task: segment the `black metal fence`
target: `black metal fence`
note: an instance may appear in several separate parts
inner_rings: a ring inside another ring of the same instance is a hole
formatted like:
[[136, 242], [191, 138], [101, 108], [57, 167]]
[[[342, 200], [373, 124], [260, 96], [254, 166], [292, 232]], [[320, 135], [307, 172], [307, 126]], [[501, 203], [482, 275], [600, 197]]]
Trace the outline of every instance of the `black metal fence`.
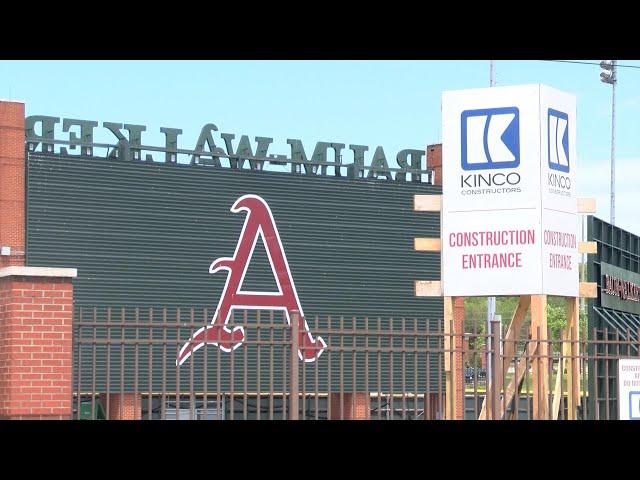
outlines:
[[[496, 359], [492, 362], [493, 348], [486, 349], [487, 335], [463, 334], [464, 341], [477, 346], [463, 350], [463, 364], [468, 365], [464, 371], [465, 392], [464, 405], [464, 419], [477, 419], [482, 412], [488, 385], [494, 382], [500, 387], [496, 401], [500, 403], [501, 419], [571, 419], [569, 401], [571, 385], [571, 369], [574, 364], [578, 379], [575, 384], [576, 410], [573, 418], [595, 420], [614, 420], [619, 418], [618, 401], [618, 360], [625, 358], [640, 358], [639, 332], [598, 330], [594, 328], [589, 333], [589, 338], [576, 341], [553, 337], [551, 331], [547, 332], [547, 340], [541, 341], [528, 338], [512, 341], [498, 340], [500, 347]], [[534, 390], [542, 384], [546, 384], [540, 400], [536, 400]], [[497, 364], [497, 374], [482, 364]], [[510, 344], [516, 354], [512, 356], [504, 354]], [[543, 402], [537, 408], [541, 412], [537, 415], [534, 401]]]
[[[245, 342], [227, 353], [211, 343], [202, 347], [180, 366], [176, 361], [178, 352], [195, 331], [210, 324], [213, 308], [76, 307], [74, 325], [74, 418], [81, 419], [384, 419], [431, 420], [448, 418], [555, 419], [618, 419], [616, 374], [618, 358], [640, 357], [640, 338], [631, 332], [592, 332], [591, 339], [572, 343], [560, 339], [534, 340], [528, 337], [506, 342], [497, 331], [486, 333], [445, 334], [442, 319], [313, 317], [306, 319], [311, 335], [323, 337], [327, 347], [314, 362], [301, 361], [306, 346], [299, 342], [301, 333], [295, 311], [290, 326], [282, 312], [236, 311], [227, 327], [244, 326]], [[572, 417], [570, 396], [577, 397], [577, 411]], [[580, 382], [571, 382], [571, 375], [579, 371]]]

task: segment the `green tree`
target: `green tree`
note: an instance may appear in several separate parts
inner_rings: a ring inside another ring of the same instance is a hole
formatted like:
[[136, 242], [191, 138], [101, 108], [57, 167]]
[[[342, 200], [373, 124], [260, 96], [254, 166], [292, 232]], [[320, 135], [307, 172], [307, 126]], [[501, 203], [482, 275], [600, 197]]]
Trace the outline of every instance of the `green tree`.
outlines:
[[[487, 302], [487, 297], [467, 297], [465, 301], [465, 333], [472, 333], [476, 332], [478, 336], [473, 347], [474, 342], [470, 341], [470, 347], [479, 349], [483, 347], [486, 330]], [[566, 328], [567, 322], [566, 302], [563, 298], [555, 297], [548, 297], [547, 306], [547, 322], [551, 339], [556, 341], [561, 338], [562, 330]], [[517, 305], [520, 297], [496, 297], [496, 314], [502, 316], [502, 333], [505, 334]], [[579, 325], [580, 339], [585, 340], [587, 332], [587, 312], [580, 308], [579, 313]], [[523, 336], [528, 331], [530, 323], [530, 311], [527, 311], [523, 325]], [[554, 343], [554, 351], [558, 350], [560, 343]]]

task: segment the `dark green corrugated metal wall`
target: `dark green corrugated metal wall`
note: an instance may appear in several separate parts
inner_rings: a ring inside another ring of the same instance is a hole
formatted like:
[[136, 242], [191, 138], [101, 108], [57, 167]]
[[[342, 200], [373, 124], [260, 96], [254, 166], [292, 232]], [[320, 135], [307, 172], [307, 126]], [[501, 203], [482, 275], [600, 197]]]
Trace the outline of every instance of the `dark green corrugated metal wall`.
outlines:
[[[250, 193], [262, 196], [271, 207], [306, 316], [329, 316], [442, 318], [442, 299], [415, 298], [413, 285], [415, 279], [438, 279], [440, 275], [440, 254], [413, 252], [413, 237], [439, 237], [439, 214], [413, 212], [413, 194], [441, 193], [440, 187], [414, 183], [363, 180], [222, 169], [29, 154], [27, 178], [27, 265], [78, 268], [74, 297], [77, 306], [138, 306], [163, 305], [216, 307], [226, 276], [222, 273], [210, 275], [207, 268], [215, 258], [232, 255], [246, 214], [233, 214], [228, 210], [239, 196]], [[245, 288], [269, 288], [273, 282], [263, 248], [258, 247], [245, 281]]]
[[[587, 240], [597, 242], [597, 255], [587, 255], [587, 281], [597, 283], [598, 298], [588, 300], [588, 336], [591, 341], [604, 340], [614, 341], [626, 338], [629, 331], [634, 335], [640, 328], [640, 317], [630, 313], [616, 315], [615, 311], [604, 308], [601, 303], [602, 277], [600, 266], [602, 262], [619, 267], [634, 273], [640, 273], [640, 237], [594, 216], [587, 216]], [[605, 403], [609, 401], [609, 412], [617, 412], [617, 362], [598, 361], [597, 365], [593, 360], [589, 362], [589, 371], [595, 373], [589, 377], [589, 409], [591, 417], [595, 419], [596, 409], [596, 391], [599, 392], [598, 407], [600, 412], [605, 412]], [[590, 343], [588, 353], [591, 358], [597, 355], [601, 357], [621, 355], [637, 356], [637, 352], [621, 351], [620, 345], [614, 344], [610, 345]], [[612, 311], [611, 315], [600, 316], [594, 307], [604, 311]], [[604, 398], [605, 391], [610, 392], [608, 399]], [[623, 320], [615, 323], [613, 319]], [[595, 387], [594, 382], [598, 382], [598, 388]], [[615, 413], [611, 415], [615, 419]], [[594, 338], [594, 328], [596, 333]]]

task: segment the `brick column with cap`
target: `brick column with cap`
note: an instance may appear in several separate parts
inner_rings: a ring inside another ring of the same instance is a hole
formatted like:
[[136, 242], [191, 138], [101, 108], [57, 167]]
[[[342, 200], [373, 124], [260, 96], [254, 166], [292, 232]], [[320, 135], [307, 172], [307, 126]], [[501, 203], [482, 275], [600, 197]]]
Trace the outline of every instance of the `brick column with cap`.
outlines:
[[25, 104], [21, 102], [0, 100], [0, 336], [0, 419], [67, 419], [72, 417], [72, 353], [73, 279], [77, 273], [74, 268], [43, 268], [25, 265], [26, 236], [25, 227]]
[[20, 266], [25, 266], [25, 129], [25, 105], [21, 102], [0, 101], [0, 245], [2, 249], [0, 257], [0, 268], [13, 265]]
[[70, 419], [72, 412], [72, 341], [73, 287], [70, 279], [76, 276], [76, 269], [24, 267], [13, 266], [0, 269], [0, 419]]
[[[464, 366], [462, 363], [462, 353], [463, 347], [461, 334], [464, 332], [464, 319], [465, 315], [464, 304], [464, 297], [456, 297], [454, 300], [454, 318], [453, 333], [460, 336], [455, 337], [454, 348], [456, 350], [455, 357], [455, 362], [458, 367], [457, 377], [458, 381], [455, 387], [455, 419], [463, 419], [464, 415]], [[427, 168], [434, 171], [434, 185], [442, 186], [442, 168], [443, 164], [442, 157], [442, 144], [433, 144], [427, 146]]]

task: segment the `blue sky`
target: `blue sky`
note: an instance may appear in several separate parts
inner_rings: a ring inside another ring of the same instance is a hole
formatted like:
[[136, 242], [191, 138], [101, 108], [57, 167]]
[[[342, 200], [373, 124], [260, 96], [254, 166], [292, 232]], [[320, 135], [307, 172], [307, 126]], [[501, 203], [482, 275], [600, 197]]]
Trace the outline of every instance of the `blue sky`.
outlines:
[[[215, 123], [220, 131], [240, 135], [273, 137], [274, 141], [269, 153], [289, 153], [288, 138], [300, 138], [310, 154], [316, 141], [331, 141], [369, 146], [367, 164], [376, 146], [382, 146], [389, 159], [402, 148], [421, 148], [440, 141], [440, 97], [443, 90], [485, 87], [489, 85], [489, 61], [451, 61], [0, 61], [0, 98], [26, 101], [26, 115], [33, 114], [148, 125], [143, 137], [143, 144], [164, 145], [164, 136], [159, 132], [160, 126], [182, 128], [179, 147], [193, 148], [201, 128], [205, 123]], [[597, 216], [609, 220], [609, 171], [611, 120], [611, 86], [599, 81], [600, 66], [552, 62], [496, 61], [497, 86], [531, 83], [543, 83], [576, 95], [578, 108], [577, 149], [580, 163], [578, 194], [597, 197]], [[616, 163], [616, 224], [640, 235], [640, 218], [636, 213], [640, 192], [635, 177], [640, 156], [640, 69], [619, 68], [617, 92]], [[112, 142], [112, 137], [104, 128], [97, 128], [95, 141]], [[620, 64], [640, 66], [640, 61], [619, 60]], [[63, 136], [59, 125], [56, 135]]]

